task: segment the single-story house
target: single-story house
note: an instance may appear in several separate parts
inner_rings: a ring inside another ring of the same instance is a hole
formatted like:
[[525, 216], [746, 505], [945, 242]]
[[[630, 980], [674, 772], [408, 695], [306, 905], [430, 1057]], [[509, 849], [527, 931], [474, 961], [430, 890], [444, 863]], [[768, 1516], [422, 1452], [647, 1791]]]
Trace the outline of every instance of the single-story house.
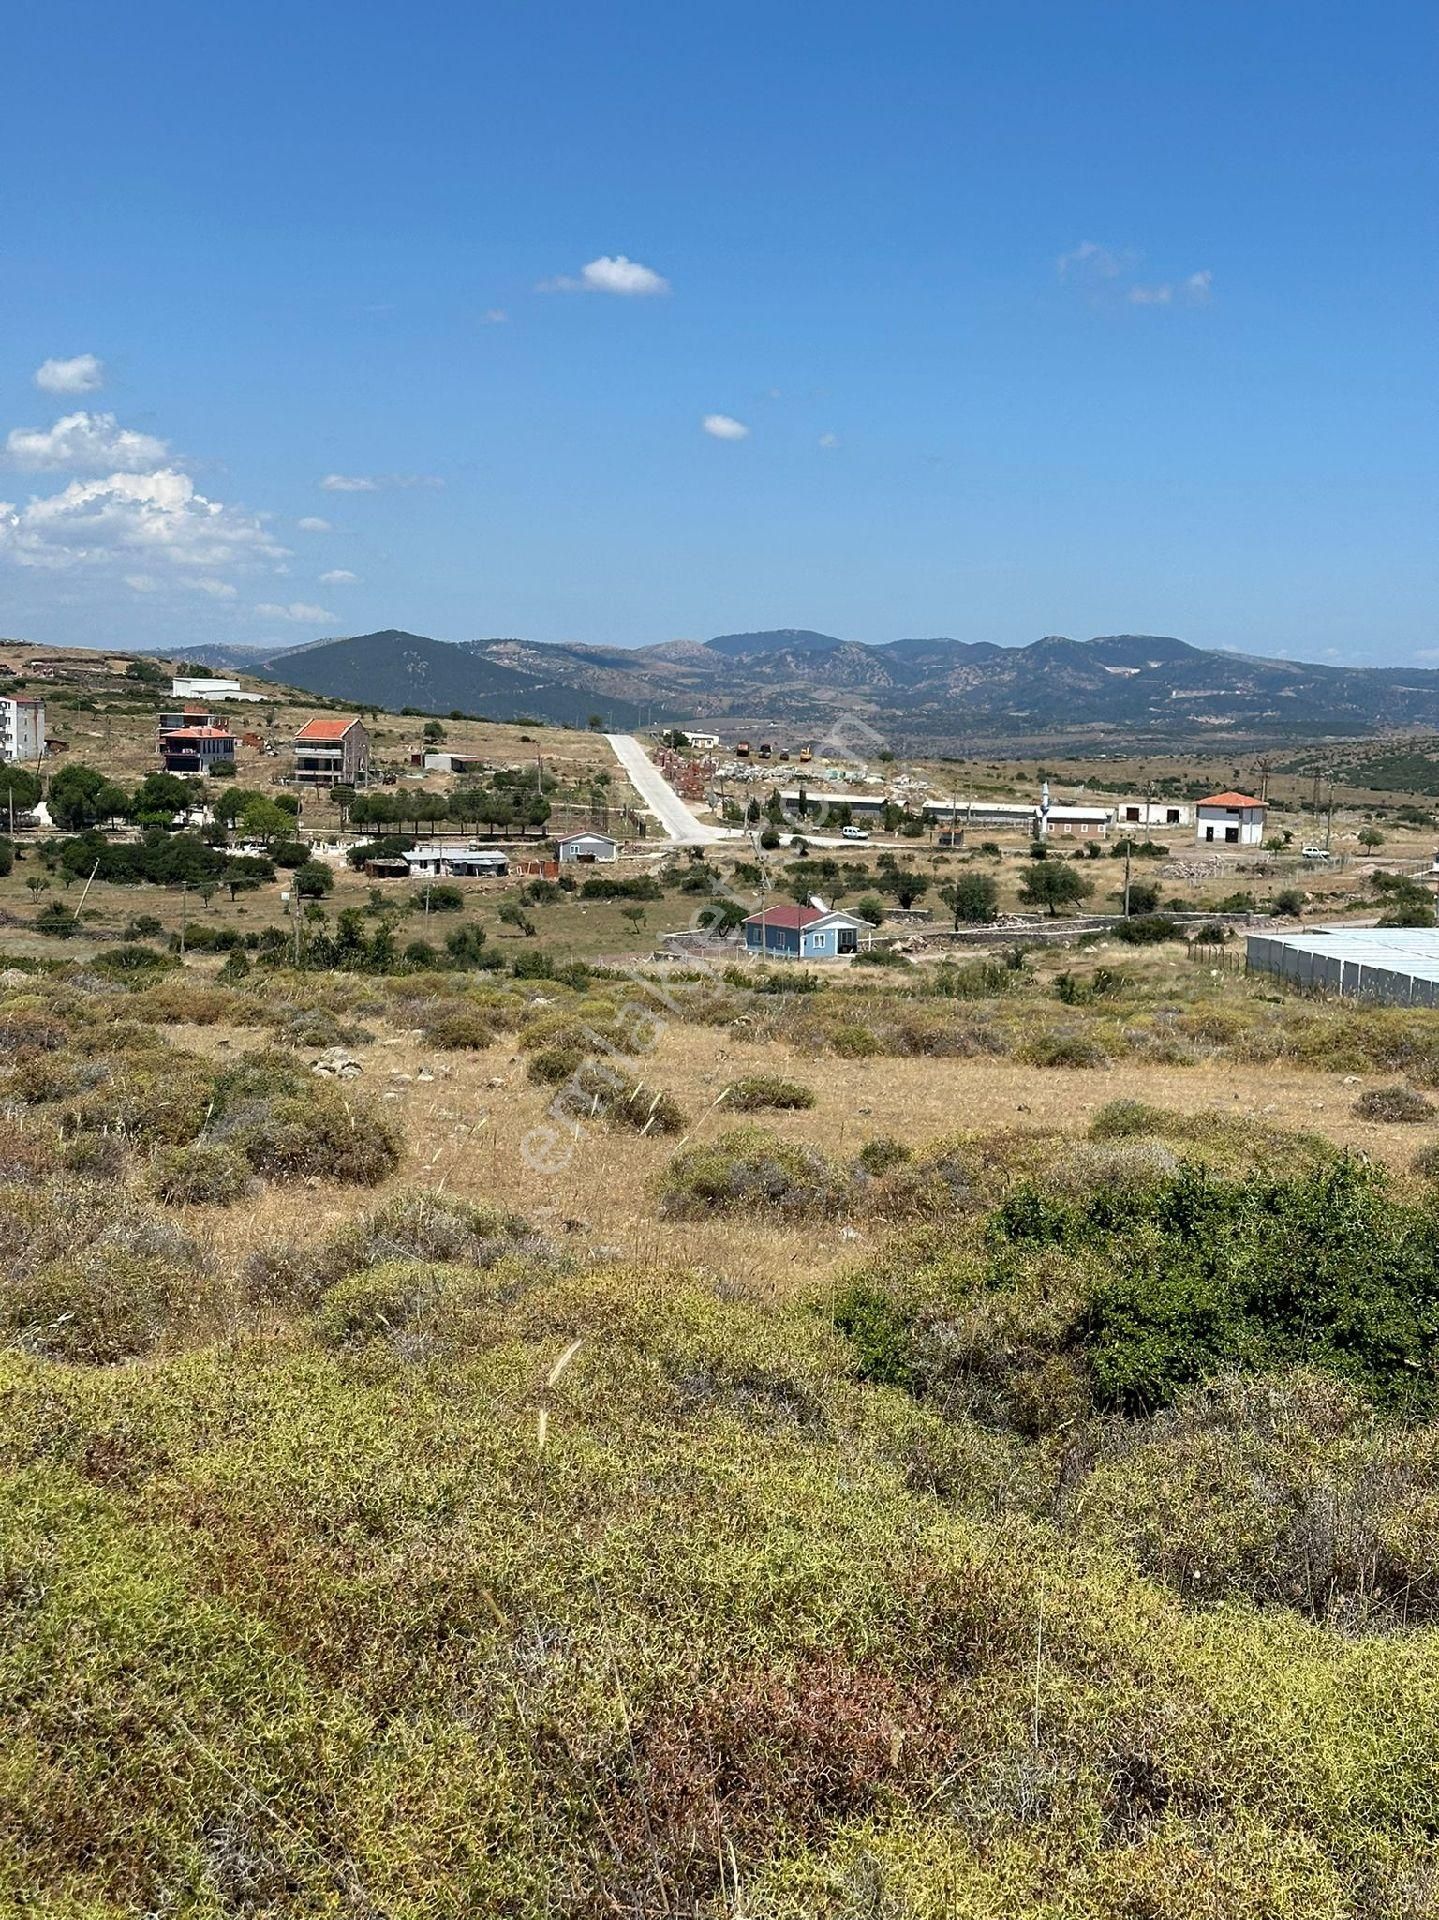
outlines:
[[598, 831], [586, 830], [572, 833], [559, 837], [556, 842], [558, 858], [561, 863], [608, 863], [618, 859], [620, 843], [614, 838]]
[[872, 928], [863, 918], [837, 909], [824, 909], [806, 905], [778, 905], [749, 916], [742, 924], [747, 949], [754, 952], [799, 959], [823, 959], [855, 954], [868, 941]]
[[1143, 800], [1122, 801], [1116, 810], [1119, 824], [1149, 827], [1187, 827], [1192, 821], [1191, 807], [1186, 803], [1148, 798]]
[[1107, 807], [1081, 804], [1054, 804], [1040, 812], [1041, 831], [1047, 835], [1105, 835], [1114, 821], [1113, 810]]
[[1266, 814], [1265, 802], [1237, 791], [1227, 790], [1209, 796], [1196, 803], [1196, 840], [1201, 843], [1221, 843], [1245, 846], [1260, 846], [1263, 842]]
[[463, 846], [430, 845], [408, 851], [402, 856], [408, 871], [412, 877], [507, 877], [509, 870], [508, 856], [500, 849]]

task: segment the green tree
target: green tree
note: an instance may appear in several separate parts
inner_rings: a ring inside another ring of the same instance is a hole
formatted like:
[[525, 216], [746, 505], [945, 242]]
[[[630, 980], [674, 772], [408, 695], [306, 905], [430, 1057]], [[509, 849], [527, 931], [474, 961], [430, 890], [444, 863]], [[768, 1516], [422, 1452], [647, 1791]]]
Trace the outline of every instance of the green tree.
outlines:
[[1385, 844], [1385, 834], [1373, 825], [1367, 825], [1358, 832], [1357, 839], [1362, 846], [1369, 850], [1373, 850]]
[[996, 920], [998, 908], [998, 885], [993, 876], [982, 872], [960, 874], [955, 881], [940, 888], [939, 897], [953, 911], [955, 929], [962, 924], [987, 924]]
[[854, 910], [857, 915], [868, 922], [872, 926], [877, 927], [881, 925], [885, 917], [885, 904], [878, 896], [870, 894], [862, 897], [856, 904]]
[[427, 720], [422, 729], [422, 738], [427, 743], [437, 745], [443, 742], [446, 737], [446, 731], [442, 723], [436, 719]]
[[1068, 864], [1053, 860], [1046, 860], [1032, 866], [1023, 875], [1020, 882], [1020, 897], [1026, 905], [1044, 908], [1050, 917], [1056, 917], [1061, 906], [1074, 905], [1092, 895], [1094, 883]]
[[334, 874], [325, 862], [310, 860], [294, 871], [292, 884], [301, 899], [317, 900], [329, 894], [334, 888]]

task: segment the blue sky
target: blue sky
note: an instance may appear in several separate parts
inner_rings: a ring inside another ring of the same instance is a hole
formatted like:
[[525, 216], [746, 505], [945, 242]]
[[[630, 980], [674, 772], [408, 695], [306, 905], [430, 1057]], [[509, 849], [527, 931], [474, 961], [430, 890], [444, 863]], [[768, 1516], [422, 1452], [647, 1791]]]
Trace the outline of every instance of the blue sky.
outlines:
[[397, 625], [451, 639], [507, 634], [628, 644], [800, 624], [871, 641], [925, 633], [1021, 644], [1047, 632], [1167, 631], [1204, 645], [1371, 663], [1439, 659], [1435, 553], [1436, 90], [1439, 16], [1432, 5], [1071, 0], [876, 6], [356, 4], [104, 7], [53, 2], [9, 15], [0, 263], [0, 631], [68, 645], [293, 641]]

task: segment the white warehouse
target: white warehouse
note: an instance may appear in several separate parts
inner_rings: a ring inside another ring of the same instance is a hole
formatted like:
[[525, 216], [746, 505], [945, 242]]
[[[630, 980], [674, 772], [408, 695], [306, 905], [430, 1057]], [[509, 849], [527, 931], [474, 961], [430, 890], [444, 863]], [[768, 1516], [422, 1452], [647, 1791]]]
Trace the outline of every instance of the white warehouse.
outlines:
[[1387, 1004], [1439, 1007], [1439, 927], [1399, 928], [1336, 926], [1295, 934], [1253, 934], [1246, 940], [1246, 964], [1249, 970], [1275, 974], [1303, 988]]

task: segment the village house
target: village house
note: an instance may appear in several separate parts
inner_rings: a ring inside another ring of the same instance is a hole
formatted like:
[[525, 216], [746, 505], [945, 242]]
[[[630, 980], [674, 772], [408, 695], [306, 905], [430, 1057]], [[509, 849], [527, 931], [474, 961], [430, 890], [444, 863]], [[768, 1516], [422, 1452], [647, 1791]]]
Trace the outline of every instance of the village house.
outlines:
[[585, 829], [557, 838], [556, 845], [559, 863], [609, 863], [618, 859], [620, 843], [614, 837], [595, 831]]
[[1059, 835], [1104, 836], [1113, 824], [1113, 811], [1107, 807], [1078, 804], [1055, 804], [1042, 809], [1040, 815], [1041, 831], [1047, 836]]
[[179, 775], [210, 774], [219, 766], [234, 768], [237, 740], [227, 728], [206, 725], [172, 728], [162, 733], [159, 741], [162, 771]]
[[402, 857], [410, 877], [507, 877], [509, 870], [508, 857], [502, 850], [482, 847], [435, 844], [407, 851]]
[[1245, 846], [1261, 846], [1264, 838], [1266, 811], [1265, 802], [1239, 792], [1229, 790], [1208, 796], [1196, 803], [1196, 840], [1203, 844], [1218, 843]]
[[862, 943], [867, 945], [872, 931], [868, 922], [856, 915], [811, 905], [778, 905], [749, 916], [742, 924], [747, 950], [773, 956], [800, 959], [819, 959], [841, 957], [857, 953]]
[[338, 785], [357, 786], [364, 784], [369, 772], [369, 734], [359, 717], [315, 717], [301, 728], [294, 738], [294, 778], [297, 783], [322, 788]]
[[1116, 811], [1118, 823], [1123, 826], [1162, 827], [1184, 827], [1192, 823], [1191, 807], [1185, 803], [1147, 798], [1143, 800], [1121, 802]]

